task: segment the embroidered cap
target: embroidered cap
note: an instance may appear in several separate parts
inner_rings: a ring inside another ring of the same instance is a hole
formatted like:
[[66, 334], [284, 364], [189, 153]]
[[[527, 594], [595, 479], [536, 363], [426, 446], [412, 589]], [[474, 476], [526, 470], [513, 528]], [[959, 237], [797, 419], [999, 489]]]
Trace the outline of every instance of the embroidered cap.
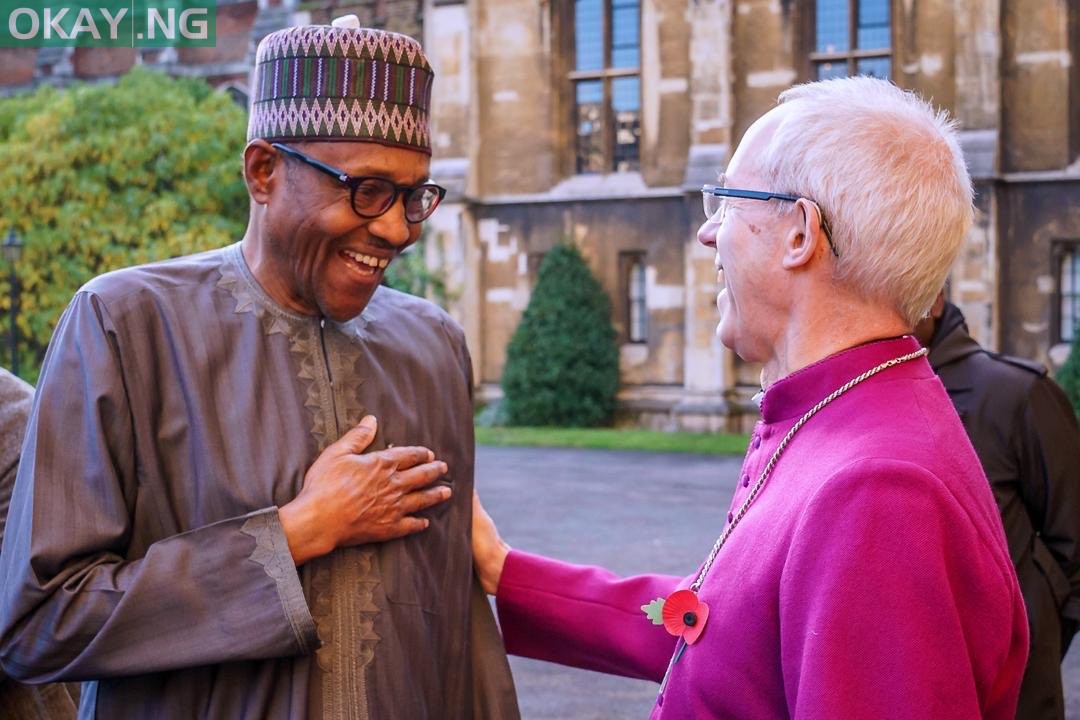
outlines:
[[333, 26], [316, 25], [286, 28], [270, 34], [260, 42], [256, 55], [253, 101], [248, 126], [247, 140], [261, 138], [273, 141], [306, 140], [342, 140], [371, 141], [431, 153], [428, 119], [434, 73], [418, 42], [407, 36], [382, 30], [360, 27], [354, 16], [336, 19]]

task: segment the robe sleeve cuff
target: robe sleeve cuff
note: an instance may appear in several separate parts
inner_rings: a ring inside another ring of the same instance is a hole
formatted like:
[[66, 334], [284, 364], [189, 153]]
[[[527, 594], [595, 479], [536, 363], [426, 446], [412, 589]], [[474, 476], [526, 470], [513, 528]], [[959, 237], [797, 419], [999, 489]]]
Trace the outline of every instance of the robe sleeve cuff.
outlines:
[[255, 539], [256, 547], [248, 558], [261, 565], [269, 577], [274, 581], [284, 614], [292, 629], [295, 640], [302, 654], [307, 654], [319, 647], [320, 643], [314, 620], [310, 612], [276, 507], [272, 507], [249, 514], [240, 531]]

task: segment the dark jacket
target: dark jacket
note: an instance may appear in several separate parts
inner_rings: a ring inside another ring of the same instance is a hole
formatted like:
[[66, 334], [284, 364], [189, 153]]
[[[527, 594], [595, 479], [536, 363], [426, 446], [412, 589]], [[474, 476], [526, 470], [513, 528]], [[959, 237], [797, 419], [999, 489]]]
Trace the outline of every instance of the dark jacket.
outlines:
[[1070, 402], [1040, 364], [987, 352], [970, 336], [960, 310], [948, 303], [931, 341], [929, 359], [951, 398], [985, 470], [1001, 513], [1011, 557], [1015, 566], [1028, 613], [1032, 648], [1020, 695], [1018, 719], [1064, 718], [1060, 663], [1080, 622], [1080, 428]]

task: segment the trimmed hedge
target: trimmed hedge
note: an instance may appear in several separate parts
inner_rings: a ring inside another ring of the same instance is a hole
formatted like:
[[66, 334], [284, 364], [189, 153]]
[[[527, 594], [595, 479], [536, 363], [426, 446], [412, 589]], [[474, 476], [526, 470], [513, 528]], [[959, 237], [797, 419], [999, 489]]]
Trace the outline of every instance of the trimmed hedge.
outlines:
[[612, 424], [619, 380], [618, 351], [615, 332], [611, 324], [610, 300], [576, 248], [558, 244], [544, 259], [528, 306], [508, 348], [507, 364], [502, 378], [506, 414], [510, 425], [584, 427]]

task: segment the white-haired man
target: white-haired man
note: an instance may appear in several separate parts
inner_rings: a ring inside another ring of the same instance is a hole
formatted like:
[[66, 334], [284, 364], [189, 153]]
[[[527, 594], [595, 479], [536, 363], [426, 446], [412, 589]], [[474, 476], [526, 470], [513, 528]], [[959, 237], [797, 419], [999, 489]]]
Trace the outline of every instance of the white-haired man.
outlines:
[[796, 87], [747, 131], [720, 184], [703, 189], [708, 218], [697, 237], [714, 249], [721, 282], [719, 337], [745, 360], [763, 363], [761, 411], [727, 519], [703, 565], [687, 578], [646, 575], [620, 580], [600, 569], [574, 566], [508, 549], [481, 508], [474, 513], [474, 555], [485, 588], [496, 595], [508, 650], [514, 653], [662, 682], [653, 718], [1012, 718], [1026, 655], [1027, 632], [1023, 604], [992, 495], [953, 407], [910, 330], [929, 308], [972, 220], [971, 185], [951, 125], [917, 97], [873, 78], [851, 78]]

